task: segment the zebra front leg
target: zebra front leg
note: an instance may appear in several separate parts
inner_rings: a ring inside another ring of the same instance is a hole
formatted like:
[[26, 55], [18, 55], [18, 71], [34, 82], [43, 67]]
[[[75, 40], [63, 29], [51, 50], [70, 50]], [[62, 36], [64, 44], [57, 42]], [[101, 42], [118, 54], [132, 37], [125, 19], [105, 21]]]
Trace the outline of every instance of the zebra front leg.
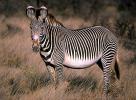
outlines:
[[56, 84], [61, 84], [59, 83], [64, 81], [63, 66], [64, 65], [56, 65], [55, 69], [56, 75]]
[[63, 88], [63, 90], [66, 89], [69, 83], [66, 81], [63, 73], [63, 66], [61, 65], [59, 66], [58, 66], [55, 68], [56, 70], [55, 69], [56, 73], [56, 89], [62, 90]]
[[49, 77], [51, 81], [51, 82], [55, 82], [56, 81], [55, 76], [55, 68], [51, 66], [47, 65], [47, 69], [49, 73]]

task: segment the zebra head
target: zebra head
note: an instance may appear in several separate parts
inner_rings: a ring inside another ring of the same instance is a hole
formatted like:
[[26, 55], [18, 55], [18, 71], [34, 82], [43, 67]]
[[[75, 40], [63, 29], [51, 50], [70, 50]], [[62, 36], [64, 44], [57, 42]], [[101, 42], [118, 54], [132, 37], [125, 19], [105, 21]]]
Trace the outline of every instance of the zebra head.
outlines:
[[32, 48], [34, 52], [38, 52], [40, 48], [40, 34], [41, 34], [45, 33], [43, 31], [43, 19], [45, 19], [47, 15], [47, 8], [44, 6], [39, 7], [41, 8], [35, 8], [32, 6], [28, 6], [26, 10], [26, 11], [27, 16], [31, 19], [30, 27], [31, 31], [31, 38], [33, 43], [32, 44]]

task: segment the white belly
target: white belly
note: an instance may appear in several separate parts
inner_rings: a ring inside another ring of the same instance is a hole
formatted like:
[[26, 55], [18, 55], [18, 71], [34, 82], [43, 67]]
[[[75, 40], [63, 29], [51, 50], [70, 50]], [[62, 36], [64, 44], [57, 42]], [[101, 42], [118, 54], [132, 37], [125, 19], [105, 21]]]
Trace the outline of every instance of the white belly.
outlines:
[[74, 59], [66, 54], [65, 56], [63, 65], [68, 66], [66, 67], [77, 68], [85, 68], [90, 66], [97, 62], [101, 57], [103, 55], [101, 54], [97, 57], [93, 59], [84, 60], [80, 59], [76, 58], [78, 59]]

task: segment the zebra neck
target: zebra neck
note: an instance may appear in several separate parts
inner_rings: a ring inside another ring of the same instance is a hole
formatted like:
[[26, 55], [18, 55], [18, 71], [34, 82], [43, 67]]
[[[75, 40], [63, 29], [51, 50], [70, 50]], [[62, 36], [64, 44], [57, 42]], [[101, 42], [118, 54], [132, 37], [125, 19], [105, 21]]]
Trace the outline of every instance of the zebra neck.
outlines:
[[55, 27], [60, 27], [64, 25], [58, 21], [53, 17], [48, 17], [50, 16], [46, 17], [44, 21], [45, 21], [47, 25]]
[[51, 56], [53, 51], [54, 45], [53, 40], [54, 42], [53, 38], [53, 34], [49, 34], [49, 37], [48, 38], [44, 38], [44, 40], [43, 44], [41, 44], [40, 50], [40, 54], [42, 58], [43, 58], [45, 62], [49, 62], [51, 58]]
[[53, 49], [54, 45], [53, 40], [54, 42], [53, 38], [53, 34], [51, 33], [47, 35], [50, 35], [42, 38], [44, 39], [41, 40], [44, 40], [40, 43], [42, 43], [40, 49], [42, 50], [40, 51], [47, 52], [51, 52]]

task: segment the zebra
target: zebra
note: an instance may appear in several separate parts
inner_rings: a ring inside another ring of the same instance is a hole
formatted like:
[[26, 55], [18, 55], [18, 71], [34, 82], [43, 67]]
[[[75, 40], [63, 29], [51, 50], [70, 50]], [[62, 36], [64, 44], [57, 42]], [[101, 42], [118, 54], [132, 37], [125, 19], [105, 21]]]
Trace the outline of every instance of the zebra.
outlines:
[[[27, 17], [28, 16], [31, 20], [30, 29], [31, 27], [31, 35], [33, 42], [32, 48], [34, 52], [39, 52], [41, 57], [45, 63], [47, 67], [47, 69], [50, 75], [51, 79], [57, 83], [63, 82], [64, 80], [63, 70], [63, 66], [75, 69], [83, 69], [91, 66], [95, 64], [97, 64], [103, 72], [104, 86], [104, 94], [108, 95], [108, 92], [110, 84], [111, 76], [115, 70], [116, 76], [114, 76], [118, 79], [120, 78], [120, 74], [119, 69], [117, 55], [118, 46], [118, 42], [117, 38], [113, 35], [113, 33], [106, 28], [101, 26], [97, 26], [87, 27], [79, 29], [74, 30], [66, 28], [63, 24], [56, 20], [56, 18], [48, 12], [48, 9], [44, 6], [39, 7], [41, 8], [35, 8], [32, 6], [28, 6], [26, 10]], [[114, 70], [113, 72], [110, 66], [114, 59], [115, 59]]]

